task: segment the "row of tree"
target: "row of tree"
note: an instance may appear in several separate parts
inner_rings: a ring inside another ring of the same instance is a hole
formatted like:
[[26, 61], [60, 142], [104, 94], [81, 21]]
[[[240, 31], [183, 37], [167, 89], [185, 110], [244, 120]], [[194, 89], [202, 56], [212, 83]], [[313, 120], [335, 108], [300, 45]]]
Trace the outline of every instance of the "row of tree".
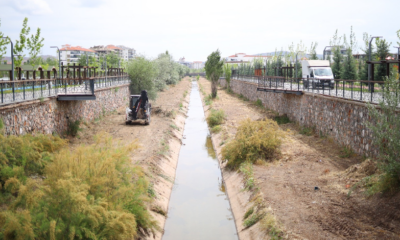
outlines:
[[173, 85], [179, 82], [185, 75], [189, 73], [189, 68], [174, 61], [173, 57], [166, 51], [165, 53], [159, 54], [157, 58], [152, 60], [147, 58], [143, 56], [140, 56], [126, 63], [127, 71], [130, 77], [131, 81], [130, 90], [132, 94], [138, 93], [142, 90], [147, 90], [149, 98], [154, 99], [157, 97], [157, 92], [162, 91], [166, 89], [168, 85]]
[[[368, 80], [368, 65], [366, 62], [369, 58], [369, 43], [371, 36], [366, 33], [363, 34], [363, 46], [360, 48], [364, 56], [358, 59], [353, 56], [353, 53], [358, 50], [358, 45], [352, 26], [348, 38], [346, 34], [339, 36], [337, 29], [330, 41], [332, 57], [328, 56], [335, 79], [356, 80]], [[318, 60], [318, 56], [316, 52], [317, 43], [312, 42], [309, 51], [302, 41], [295, 46], [293, 43], [288, 46], [288, 51], [284, 52], [283, 50], [279, 51], [275, 50], [275, 53], [267, 61], [261, 58], [255, 59], [250, 63], [244, 63], [234, 66], [238, 74], [245, 75], [254, 75], [256, 69], [266, 69], [266, 72], [261, 72], [269, 76], [283, 76], [284, 72], [281, 68], [289, 65], [295, 67], [296, 59], [296, 54], [298, 58], [297, 67], [297, 76], [295, 76], [295, 71], [288, 71], [290, 77], [302, 78], [301, 59]], [[389, 49], [392, 44], [383, 39], [376, 38], [371, 45], [371, 61], [378, 61], [386, 59], [390, 54]], [[387, 70], [385, 64], [375, 65], [374, 74], [374, 80], [381, 81], [386, 78]], [[396, 32], [400, 42], [400, 30]], [[345, 49], [345, 54], [342, 53], [343, 49]]]

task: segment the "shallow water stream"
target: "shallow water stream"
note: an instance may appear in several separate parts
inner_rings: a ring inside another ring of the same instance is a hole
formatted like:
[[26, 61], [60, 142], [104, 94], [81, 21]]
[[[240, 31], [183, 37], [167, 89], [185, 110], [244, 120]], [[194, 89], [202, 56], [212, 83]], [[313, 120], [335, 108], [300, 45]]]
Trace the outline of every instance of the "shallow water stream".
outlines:
[[180, 151], [178, 164], [176, 174], [175, 184], [171, 196], [169, 206], [168, 217], [165, 226], [165, 231], [162, 240], [234, 240], [238, 239], [234, 221], [230, 207], [229, 201], [222, 181], [221, 173], [209, 135], [207, 124], [204, 120], [205, 118], [197, 82], [193, 82], [189, 106], [188, 116], [185, 124], [183, 144]]

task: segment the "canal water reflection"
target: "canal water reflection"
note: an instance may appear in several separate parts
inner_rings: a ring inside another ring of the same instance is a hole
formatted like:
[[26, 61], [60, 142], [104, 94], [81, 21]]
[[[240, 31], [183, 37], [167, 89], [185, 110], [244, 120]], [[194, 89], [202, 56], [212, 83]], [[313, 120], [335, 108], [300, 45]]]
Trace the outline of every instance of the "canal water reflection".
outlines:
[[204, 114], [197, 82], [193, 82], [189, 106], [188, 117], [186, 120], [184, 132], [185, 139], [180, 151], [179, 159], [176, 174], [175, 184], [171, 196], [163, 240], [238, 240], [235, 225], [229, 203], [222, 180], [221, 174], [209, 134], [206, 122], [204, 120]]

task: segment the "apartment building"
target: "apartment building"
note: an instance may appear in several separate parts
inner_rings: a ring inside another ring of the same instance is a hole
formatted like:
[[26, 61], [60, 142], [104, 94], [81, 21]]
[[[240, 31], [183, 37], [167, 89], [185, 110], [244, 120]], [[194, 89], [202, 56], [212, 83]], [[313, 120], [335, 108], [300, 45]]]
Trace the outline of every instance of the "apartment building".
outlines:
[[205, 67], [205, 63], [201, 61], [195, 61], [192, 63], [192, 67], [190, 68], [195, 69], [201, 69]]
[[136, 50], [134, 48], [130, 48], [123, 45], [117, 45], [117, 47], [121, 49], [120, 54], [121, 59], [128, 61], [134, 59], [136, 56]]
[[60, 50], [60, 54], [61, 62], [65, 65], [69, 64], [77, 63], [79, 58], [82, 56], [80, 55], [96, 56], [96, 52], [90, 49], [83, 48], [80, 46], [72, 46], [68, 44], [64, 44], [66, 45], [62, 45], [62, 47]]

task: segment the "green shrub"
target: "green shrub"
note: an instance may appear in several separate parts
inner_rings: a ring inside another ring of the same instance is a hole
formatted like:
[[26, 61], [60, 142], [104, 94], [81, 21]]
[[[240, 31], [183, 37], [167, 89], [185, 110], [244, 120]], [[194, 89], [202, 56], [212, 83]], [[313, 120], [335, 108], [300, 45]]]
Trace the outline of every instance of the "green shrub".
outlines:
[[254, 206], [252, 206], [252, 207], [248, 209], [244, 215], [243, 220], [247, 219], [249, 216], [253, 214], [254, 210]]
[[211, 108], [210, 113], [206, 120], [208, 124], [211, 128], [217, 125], [218, 125], [222, 124], [225, 118], [225, 114], [223, 110], [218, 110], [212, 109]]
[[261, 99], [257, 99], [257, 102], [256, 100], [255, 105], [262, 108], [263, 107], [263, 103], [262, 103]]
[[240, 123], [235, 138], [225, 145], [222, 151], [222, 158], [228, 160], [226, 167], [229, 169], [238, 169], [241, 164], [247, 161], [253, 163], [259, 159], [271, 159], [280, 145], [283, 134], [275, 121], [267, 119], [263, 121], [254, 121], [247, 119]]
[[68, 123], [66, 134], [70, 136], [71, 136], [75, 137], [81, 129], [80, 127], [81, 121], [82, 120], [78, 120], [74, 121], [69, 120]]
[[287, 115], [285, 114], [280, 116], [279, 115], [274, 117], [274, 119], [278, 124], [279, 125], [286, 124], [291, 122]]

